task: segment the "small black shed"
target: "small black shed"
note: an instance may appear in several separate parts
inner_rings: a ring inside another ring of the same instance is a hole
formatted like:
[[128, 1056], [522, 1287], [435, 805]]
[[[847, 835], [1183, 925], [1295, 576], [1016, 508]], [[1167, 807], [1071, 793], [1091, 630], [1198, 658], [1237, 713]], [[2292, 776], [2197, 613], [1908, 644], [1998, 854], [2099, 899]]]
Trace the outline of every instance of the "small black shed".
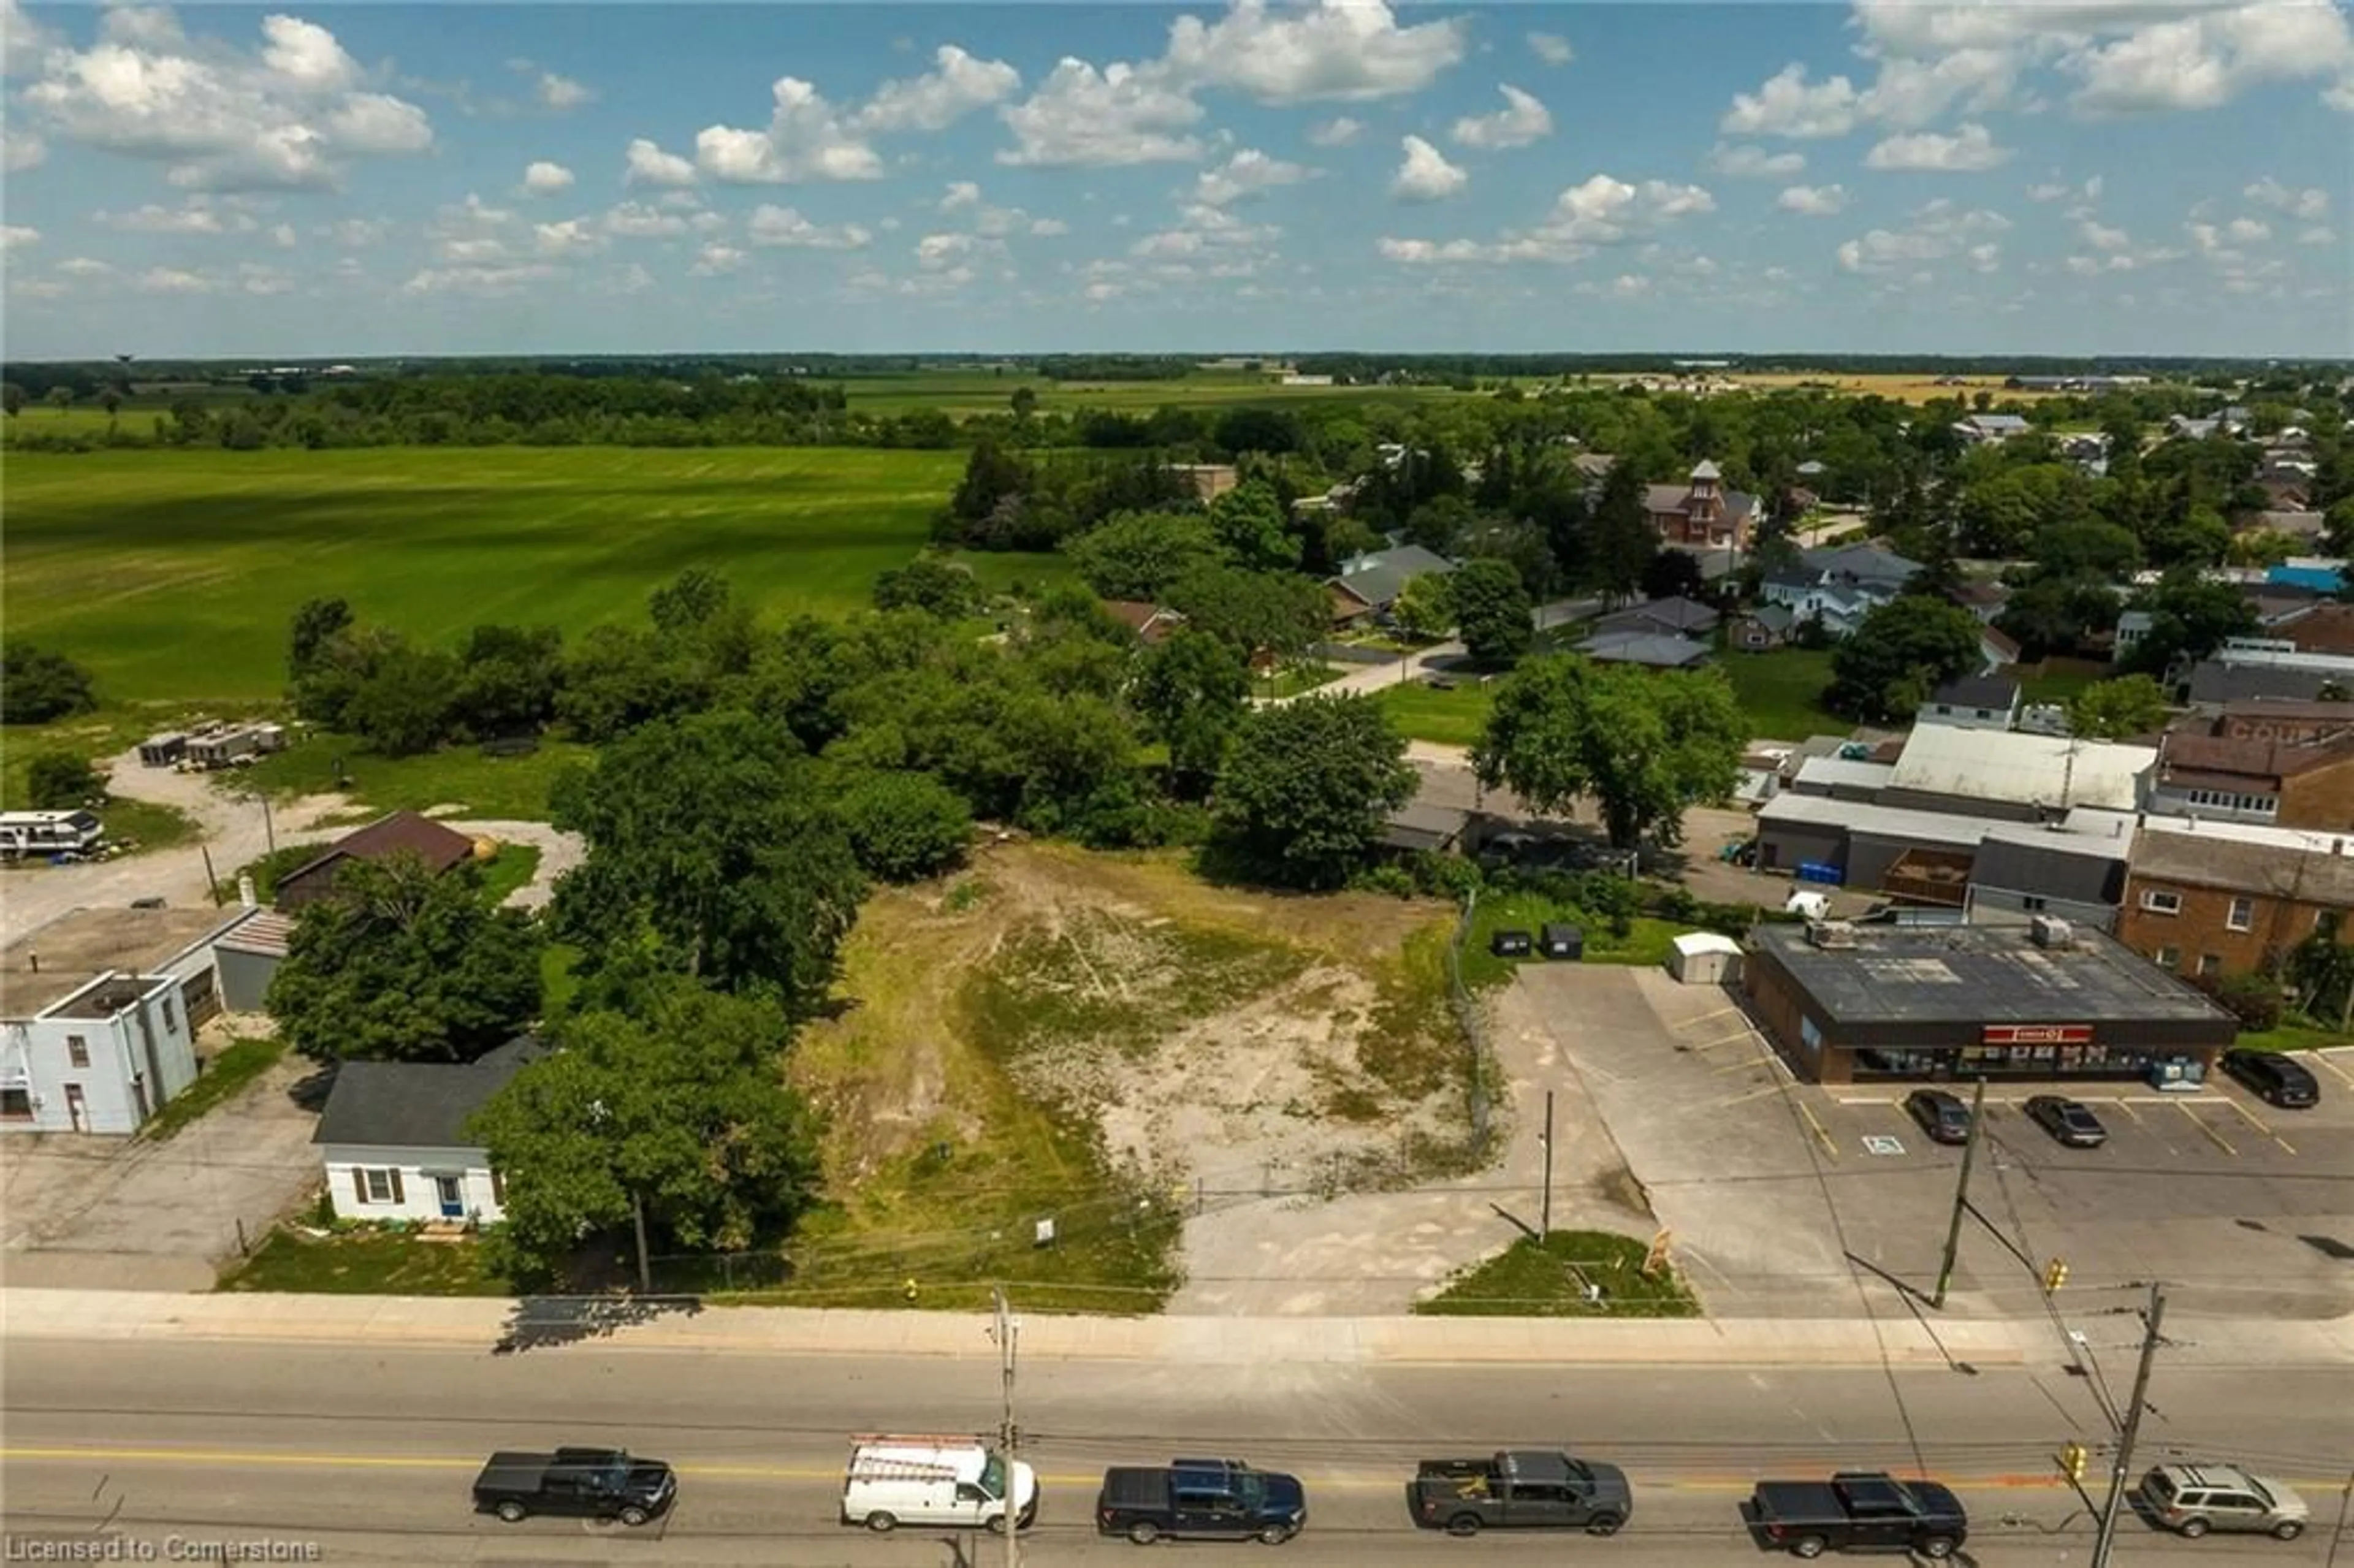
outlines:
[[1582, 928], [1576, 926], [1556, 923], [1547, 923], [1541, 927], [1540, 949], [1546, 959], [1582, 959], [1584, 943]]
[[1522, 929], [1497, 929], [1491, 936], [1490, 953], [1499, 957], [1525, 957], [1530, 955], [1532, 949], [1532, 933]]

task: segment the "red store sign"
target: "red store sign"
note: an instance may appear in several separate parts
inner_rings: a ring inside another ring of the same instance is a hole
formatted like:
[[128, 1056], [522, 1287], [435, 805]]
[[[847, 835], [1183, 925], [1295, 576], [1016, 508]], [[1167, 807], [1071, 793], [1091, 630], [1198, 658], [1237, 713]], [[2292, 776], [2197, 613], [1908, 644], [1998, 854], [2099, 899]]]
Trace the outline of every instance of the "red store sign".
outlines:
[[2094, 1042], [2094, 1027], [2089, 1024], [1988, 1024], [1982, 1028], [1982, 1044], [1988, 1046], [2044, 1045], [2088, 1045]]

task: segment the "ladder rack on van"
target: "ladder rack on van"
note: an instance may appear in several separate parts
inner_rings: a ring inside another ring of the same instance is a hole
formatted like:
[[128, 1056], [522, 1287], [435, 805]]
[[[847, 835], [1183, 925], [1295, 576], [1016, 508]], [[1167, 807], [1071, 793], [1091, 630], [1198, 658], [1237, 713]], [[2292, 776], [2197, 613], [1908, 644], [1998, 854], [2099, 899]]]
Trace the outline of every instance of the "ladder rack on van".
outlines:
[[849, 1439], [854, 1448], [875, 1446], [938, 1447], [991, 1447], [992, 1440], [990, 1436], [967, 1432], [955, 1434], [870, 1433], [854, 1435]]

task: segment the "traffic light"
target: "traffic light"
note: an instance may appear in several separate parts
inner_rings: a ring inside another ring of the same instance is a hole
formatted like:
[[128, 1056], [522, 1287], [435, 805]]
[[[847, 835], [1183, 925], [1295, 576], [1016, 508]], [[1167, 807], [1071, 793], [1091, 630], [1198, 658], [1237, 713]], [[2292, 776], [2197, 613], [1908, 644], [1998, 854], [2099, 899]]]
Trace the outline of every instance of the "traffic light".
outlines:
[[2071, 1482], [2082, 1482], [2088, 1464], [2088, 1448], [2082, 1443], [2071, 1442], [2064, 1446], [2061, 1455], [2061, 1467]]
[[2069, 1266], [2063, 1259], [2053, 1258], [2047, 1265], [2042, 1277], [2043, 1287], [2047, 1293], [2055, 1293], [2065, 1282], [2068, 1277]]

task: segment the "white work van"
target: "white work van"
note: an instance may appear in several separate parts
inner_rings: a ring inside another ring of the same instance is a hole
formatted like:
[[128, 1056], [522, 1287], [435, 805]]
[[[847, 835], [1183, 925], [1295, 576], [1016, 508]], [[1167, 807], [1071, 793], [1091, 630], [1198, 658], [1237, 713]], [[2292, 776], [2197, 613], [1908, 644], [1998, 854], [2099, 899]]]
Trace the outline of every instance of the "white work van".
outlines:
[[[1001, 1455], [971, 1436], [867, 1435], [854, 1438], [846, 1471], [842, 1507], [842, 1522], [885, 1533], [901, 1525], [983, 1528], [1001, 1532], [1005, 1527], [1008, 1464]], [[1018, 1527], [1026, 1529], [1034, 1521], [1038, 1504], [1038, 1484], [1033, 1467], [1016, 1460], [1011, 1465]]]

